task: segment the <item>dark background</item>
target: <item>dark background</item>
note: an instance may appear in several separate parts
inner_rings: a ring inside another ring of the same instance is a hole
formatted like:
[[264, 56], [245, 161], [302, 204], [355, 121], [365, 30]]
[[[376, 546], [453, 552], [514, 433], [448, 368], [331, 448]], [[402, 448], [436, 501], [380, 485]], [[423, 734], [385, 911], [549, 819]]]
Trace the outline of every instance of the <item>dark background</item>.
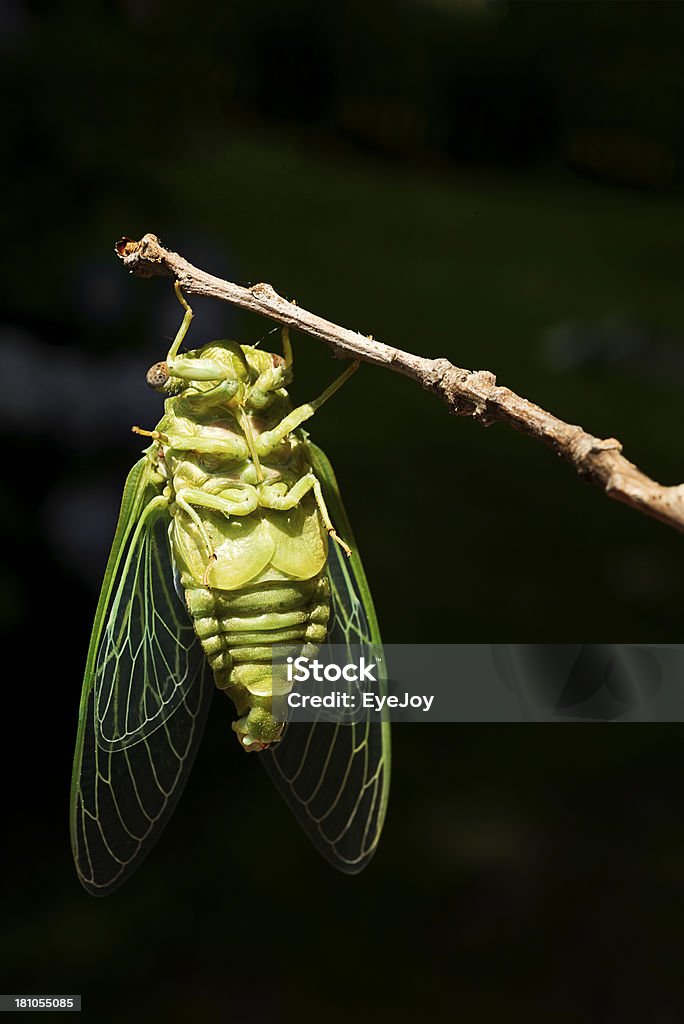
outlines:
[[[7, 993], [80, 993], [93, 1020], [153, 1020], [341, 1022], [435, 1018], [678, 1022], [682, 997], [684, 781], [681, 726], [408, 726], [395, 730], [393, 795], [384, 840], [372, 867], [356, 880], [338, 876], [317, 857], [253, 759], [241, 755], [229, 726], [232, 708], [219, 698], [186, 795], [159, 846], [125, 888], [101, 902], [81, 892], [71, 864], [67, 826], [68, 791], [81, 676], [94, 608], [125, 475], [141, 448], [129, 425], [155, 425], [161, 404], [144, 386], [145, 369], [164, 355], [181, 317], [169, 281], [129, 279], [112, 252], [115, 239], [152, 231], [201, 267], [246, 284], [265, 280], [309, 309], [405, 349], [496, 372], [500, 381], [599, 436], [619, 436], [630, 458], [664, 483], [682, 481], [681, 407], [684, 390], [684, 63], [684, 4], [628, 3], [289, 2], [229, 3], [216, 8], [152, 0], [46, 3], [9, 0], [1, 12], [4, 298], [0, 332], [0, 426], [2, 430], [0, 616], [4, 628], [2, 840], [0, 988]], [[547, 450], [508, 431], [450, 418], [436, 399], [398, 376], [366, 366], [320, 413], [310, 429], [337, 469], [387, 640], [406, 642], [680, 641], [684, 552], [681, 536], [586, 487]], [[254, 343], [272, 324], [199, 299], [191, 341], [230, 336]], [[297, 400], [317, 395], [339, 370], [320, 344], [295, 335]]]

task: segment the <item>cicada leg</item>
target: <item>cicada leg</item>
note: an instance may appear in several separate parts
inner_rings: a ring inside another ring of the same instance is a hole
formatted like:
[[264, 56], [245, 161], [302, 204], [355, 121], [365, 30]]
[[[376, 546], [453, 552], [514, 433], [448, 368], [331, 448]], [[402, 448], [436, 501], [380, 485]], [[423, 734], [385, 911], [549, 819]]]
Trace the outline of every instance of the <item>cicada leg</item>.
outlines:
[[203, 582], [205, 586], [210, 564], [217, 559], [216, 553], [201, 518], [189, 502], [185, 498], [182, 491], [175, 494], [175, 502], [180, 509], [185, 512], [195, 525], [202, 540], [207, 550], [209, 560], [205, 572], [205, 578]]
[[311, 402], [298, 407], [291, 412], [272, 430], [265, 431], [255, 438], [256, 451], [259, 456], [264, 457], [271, 453], [284, 438], [312, 416], [349, 378], [359, 368], [360, 362], [355, 361], [317, 398]]
[[216, 553], [199, 515], [195, 510], [198, 507], [220, 512], [228, 516], [232, 515], [245, 516], [256, 510], [259, 504], [256, 490], [251, 487], [244, 487], [244, 497], [238, 500], [211, 494], [198, 489], [184, 488], [176, 492], [175, 499], [178, 506], [190, 516], [207, 547], [209, 561], [205, 570], [202, 584], [207, 587], [211, 563], [217, 559]]
[[[249, 457], [249, 447], [243, 439], [238, 437], [220, 439], [193, 434], [170, 434], [162, 435], [162, 442], [174, 451], [179, 452], [187, 451], [201, 454], [222, 456], [226, 461], [234, 460], [239, 461]], [[137, 428], [132, 428], [138, 433], [148, 433], [152, 436], [153, 432], [142, 431]]]
[[276, 490], [277, 485], [267, 485], [262, 487], [260, 495], [260, 504], [265, 507], [283, 511], [291, 509], [296, 506], [309, 491], [313, 490], [315, 500], [325, 527], [330, 536], [342, 549], [349, 558], [352, 554], [351, 550], [338, 534], [334, 527], [327, 508], [320, 483], [313, 473], [308, 473], [302, 477], [284, 494], [279, 494]]
[[286, 369], [291, 369], [293, 362], [293, 350], [290, 338], [289, 330], [288, 326], [284, 326], [281, 333], [282, 337], [284, 361]]
[[250, 485], [241, 485], [231, 489], [237, 492], [239, 490], [244, 497], [234, 498], [223, 495], [215, 495], [199, 489], [191, 488], [183, 488], [177, 492], [177, 498], [182, 497], [184, 502], [195, 507], [199, 507], [221, 512], [228, 516], [232, 515], [245, 516], [255, 511], [259, 504], [258, 495], [255, 488]]
[[194, 315], [192, 309], [185, 298], [181, 289], [180, 282], [176, 280], [174, 286], [175, 293], [178, 300], [185, 310], [183, 320], [169, 351], [167, 357], [167, 365], [174, 360], [186, 335]]
[[317, 478], [314, 479], [313, 491], [320, 514], [327, 531], [330, 536], [342, 549], [345, 553], [347, 557], [351, 557], [352, 553], [351, 549], [339, 535], [335, 529], [326, 506], [322, 490], [321, 485]]
[[[195, 358], [189, 361], [183, 357], [177, 357], [180, 347], [186, 335], [193, 317], [193, 311], [183, 295], [178, 279], [174, 285], [176, 296], [185, 310], [182, 322], [166, 357], [165, 368], [169, 375], [184, 380], [194, 381], [198, 380], [219, 382], [216, 387], [223, 386], [228, 400], [233, 397], [239, 386], [239, 382], [231, 379], [226, 380], [224, 368], [216, 360]], [[234, 344], [234, 351], [240, 348]], [[238, 355], [244, 359], [242, 352]]]

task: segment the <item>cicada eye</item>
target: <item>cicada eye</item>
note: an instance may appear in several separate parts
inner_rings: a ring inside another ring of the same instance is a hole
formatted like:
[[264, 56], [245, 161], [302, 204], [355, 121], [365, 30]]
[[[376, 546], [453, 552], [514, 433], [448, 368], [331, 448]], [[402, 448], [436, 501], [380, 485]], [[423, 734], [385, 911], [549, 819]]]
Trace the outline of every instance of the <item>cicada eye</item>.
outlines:
[[163, 361], [152, 365], [146, 374], [146, 381], [149, 387], [156, 391], [160, 391], [164, 389], [169, 379], [170, 375], [167, 363]]

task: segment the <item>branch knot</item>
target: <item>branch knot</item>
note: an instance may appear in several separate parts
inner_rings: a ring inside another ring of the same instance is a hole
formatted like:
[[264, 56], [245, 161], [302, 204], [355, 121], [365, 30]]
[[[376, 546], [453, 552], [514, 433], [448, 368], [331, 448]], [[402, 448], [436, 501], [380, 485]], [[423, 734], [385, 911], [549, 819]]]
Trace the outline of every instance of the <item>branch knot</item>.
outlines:
[[568, 459], [580, 467], [594, 456], [606, 452], [622, 453], [622, 444], [616, 438], [600, 439], [586, 433], [581, 428], [577, 427], [577, 436], [568, 444]]
[[430, 384], [431, 389], [440, 394], [452, 414], [460, 416], [469, 416], [486, 423], [492, 419], [488, 417], [488, 406], [492, 393], [496, 387], [496, 378], [494, 374], [485, 370], [475, 371], [457, 367], [444, 358], [433, 360], [433, 369], [437, 380]]
[[251, 286], [250, 290], [257, 299], [265, 301], [274, 300], [283, 301], [281, 297], [270, 284], [264, 282], [260, 282]]
[[115, 244], [115, 251], [122, 260], [128, 271], [136, 276], [148, 278], [154, 276], [174, 276], [167, 264], [167, 252], [162, 246], [157, 236], [148, 232], [138, 242], [124, 236]]

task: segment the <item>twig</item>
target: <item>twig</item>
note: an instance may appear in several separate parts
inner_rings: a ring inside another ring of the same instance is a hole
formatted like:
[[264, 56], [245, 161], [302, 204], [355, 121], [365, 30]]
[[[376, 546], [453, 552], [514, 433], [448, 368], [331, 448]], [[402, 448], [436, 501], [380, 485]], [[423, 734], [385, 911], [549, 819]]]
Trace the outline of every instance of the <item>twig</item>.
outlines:
[[505, 387], [497, 386], [495, 375], [485, 370], [473, 371], [456, 367], [444, 358], [428, 359], [392, 347], [332, 323], [283, 298], [268, 284], [260, 283], [248, 288], [223, 280], [193, 266], [178, 254], [164, 248], [154, 234], [146, 234], [139, 242], [124, 238], [116, 246], [117, 253], [131, 273], [141, 277], [164, 276], [176, 278], [187, 293], [220, 299], [306, 333], [327, 343], [338, 356], [360, 359], [405, 375], [442, 398], [451, 413], [476, 419], [485, 426], [499, 421], [547, 445], [573, 466], [582, 479], [601, 488], [609, 496], [684, 533], [684, 485], [664, 486], [649, 478], [623, 456], [621, 443], [614, 438], [600, 439], [588, 434], [579, 426], [566, 423]]

